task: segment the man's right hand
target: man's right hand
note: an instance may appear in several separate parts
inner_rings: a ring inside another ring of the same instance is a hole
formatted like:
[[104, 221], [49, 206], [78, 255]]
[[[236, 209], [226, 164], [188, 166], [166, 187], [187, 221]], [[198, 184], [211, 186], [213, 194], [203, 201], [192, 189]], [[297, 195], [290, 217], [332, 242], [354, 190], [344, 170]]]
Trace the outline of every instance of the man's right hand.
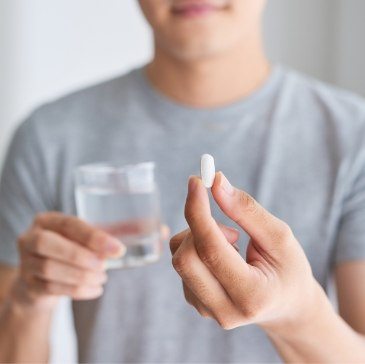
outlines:
[[101, 230], [91, 226], [74, 216], [68, 216], [55, 212], [49, 212], [37, 216], [29, 230], [18, 238], [18, 247], [21, 260], [19, 274], [12, 291], [12, 297], [15, 303], [29, 305], [38, 308], [53, 308], [57, 302], [59, 296], [68, 296], [76, 300], [94, 299], [103, 293], [103, 285], [107, 279], [103, 262], [107, 258], [122, 256], [126, 250], [119, 240]]

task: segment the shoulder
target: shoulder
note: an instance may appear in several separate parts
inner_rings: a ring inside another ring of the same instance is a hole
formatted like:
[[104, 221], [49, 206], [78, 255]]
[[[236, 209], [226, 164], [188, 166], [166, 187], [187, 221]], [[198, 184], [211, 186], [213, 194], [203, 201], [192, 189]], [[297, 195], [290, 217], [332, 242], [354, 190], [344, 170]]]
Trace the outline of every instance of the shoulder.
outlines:
[[331, 85], [291, 69], [283, 68], [284, 85], [281, 96], [289, 106], [290, 114], [299, 120], [299, 122], [313, 131], [314, 130], [333, 145], [337, 145], [343, 152], [350, 151], [355, 152], [354, 147], [359, 153], [359, 149], [365, 150], [365, 99], [354, 93]]
[[308, 112], [315, 111], [328, 114], [326, 120], [329, 122], [343, 123], [342, 127], [359, 128], [365, 128], [365, 99], [354, 93], [329, 84], [294, 70], [284, 68], [286, 91], [291, 93], [291, 101], [298, 107], [307, 108]]
[[133, 99], [137, 84], [137, 74], [140, 69], [135, 69], [123, 75], [89, 86], [60, 97], [43, 104], [35, 109], [31, 114], [19, 127], [19, 132], [32, 132], [44, 137], [44, 132], [48, 135], [63, 133], [72, 132], [80, 128], [84, 128], [91, 124], [94, 125], [98, 119], [99, 122], [113, 116], [119, 112], [121, 108], [128, 104], [128, 100]]

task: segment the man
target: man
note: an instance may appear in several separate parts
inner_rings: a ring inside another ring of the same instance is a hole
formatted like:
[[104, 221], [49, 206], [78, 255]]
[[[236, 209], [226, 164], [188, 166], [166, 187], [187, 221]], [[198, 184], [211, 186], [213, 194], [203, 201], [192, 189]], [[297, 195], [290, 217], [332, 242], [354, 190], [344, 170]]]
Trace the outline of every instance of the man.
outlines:
[[[80, 362], [220, 362], [335, 361], [339, 359], [362, 360], [365, 329], [364, 301], [365, 253], [365, 193], [364, 156], [365, 106], [362, 100], [277, 66], [271, 67], [264, 53], [261, 35], [261, 19], [265, 0], [140, 0], [141, 7], [154, 31], [155, 55], [150, 65], [121, 77], [73, 94], [40, 108], [18, 129], [9, 150], [3, 173], [0, 194], [0, 256], [3, 263], [1, 277], [2, 307], [0, 317], [0, 361], [47, 361], [49, 325], [58, 297], [65, 294], [72, 298]], [[212, 192], [227, 219], [214, 207], [213, 216], [227, 225], [232, 218], [252, 237], [246, 263], [231, 251], [227, 242], [236, 243], [238, 231], [224, 225], [217, 226], [210, 216], [206, 192], [195, 178], [191, 178], [186, 213], [191, 230], [180, 234], [172, 240], [173, 263], [184, 280], [186, 297], [203, 315], [215, 318], [226, 328], [241, 327], [231, 331], [222, 330], [213, 320], [203, 320], [185, 304], [179, 279], [172, 269], [170, 255], [165, 253], [159, 263], [142, 268], [108, 271], [108, 283], [102, 288], [107, 277], [102, 268], [102, 258], [123, 254], [123, 247], [115, 239], [75, 218], [72, 174], [77, 165], [103, 160], [124, 163], [152, 160], [158, 163], [164, 215], [173, 233], [185, 228], [183, 213], [187, 176], [196, 172], [200, 155], [207, 152], [214, 155], [218, 165], [235, 184], [243, 188], [273, 214], [263, 213], [254, 200], [228, 187], [237, 200], [220, 195], [223, 175], [218, 175]], [[334, 320], [323, 300], [311, 300], [308, 293], [321, 292], [333, 267], [335, 268], [341, 315]], [[251, 285], [254, 301], [244, 288], [245, 279], [253, 277], [235, 274], [249, 265], [255, 267], [258, 277], [265, 270], [273, 279], [266, 295]], [[320, 309], [333, 319], [316, 323], [309, 314], [298, 320], [302, 307], [321, 301]], [[198, 263], [202, 280], [189, 279], [189, 268], [195, 275]], [[207, 277], [213, 276], [214, 291], [207, 287]], [[213, 262], [218, 263], [226, 275], [221, 276]], [[288, 331], [294, 335], [294, 345], [288, 338]], [[282, 264], [294, 257], [292, 264]], [[223, 263], [216, 255], [222, 253]], [[246, 326], [250, 322], [263, 324]]]

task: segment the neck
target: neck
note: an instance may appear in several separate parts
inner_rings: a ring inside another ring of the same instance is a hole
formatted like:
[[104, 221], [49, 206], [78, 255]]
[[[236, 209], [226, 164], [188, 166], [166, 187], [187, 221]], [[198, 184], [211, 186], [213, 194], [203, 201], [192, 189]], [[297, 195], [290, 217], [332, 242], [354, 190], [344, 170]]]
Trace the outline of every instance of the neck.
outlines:
[[261, 41], [252, 41], [251, 43], [246, 41], [243, 45], [237, 47], [223, 54], [200, 60], [189, 61], [178, 59], [157, 45], [155, 47], [155, 56], [153, 60], [147, 67], [147, 76], [155, 88], [167, 96], [180, 103], [193, 107], [206, 108], [222, 106], [239, 100], [249, 95], [261, 86], [269, 76], [270, 70], [270, 65], [264, 53]]

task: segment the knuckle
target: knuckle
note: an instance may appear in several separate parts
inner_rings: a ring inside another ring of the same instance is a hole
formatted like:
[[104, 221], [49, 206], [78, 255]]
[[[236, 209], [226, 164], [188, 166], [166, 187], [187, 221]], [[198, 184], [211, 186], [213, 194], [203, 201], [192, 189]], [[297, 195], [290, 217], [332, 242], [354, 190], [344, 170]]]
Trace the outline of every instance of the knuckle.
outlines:
[[70, 229], [72, 226], [74, 222], [74, 219], [70, 216], [68, 216], [64, 215], [60, 220], [59, 227], [61, 232], [65, 235], [67, 235], [67, 232], [71, 230]]
[[172, 264], [174, 268], [179, 274], [185, 272], [186, 272], [188, 266], [188, 262], [186, 258], [185, 260], [185, 256], [186, 255], [177, 253], [172, 258]]
[[258, 209], [258, 205], [254, 199], [253, 198], [253, 197], [246, 193], [242, 191], [241, 192], [239, 195], [239, 202], [242, 207], [248, 212], [253, 213], [257, 213]]
[[184, 231], [172, 237], [169, 244], [171, 253], [174, 254], [177, 249], [190, 234], [190, 231]]
[[39, 229], [38, 229], [33, 232], [33, 247], [36, 252], [40, 252], [41, 251], [45, 241], [47, 238], [47, 236], [45, 232]]
[[187, 303], [193, 306], [193, 302], [192, 301], [189, 293], [184, 290], [184, 297]]
[[44, 292], [48, 294], [54, 294], [55, 292], [54, 286], [51, 282], [47, 281], [46, 281], [42, 283], [42, 287]]
[[201, 260], [205, 265], [210, 266], [216, 266], [219, 264], [220, 258], [219, 254], [215, 248], [209, 245], [205, 244], [203, 249], [201, 246], [199, 250], [198, 249], [198, 254]]
[[19, 251], [23, 250], [24, 247], [26, 243], [26, 239], [27, 237], [25, 233], [23, 234], [22, 234], [18, 237], [17, 242], [17, 247]]
[[39, 229], [34, 232], [35, 240], [39, 241], [40, 242], [44, 242], [44, 239], [45, 241], [47, 235], [46, 234], [43, 230]]
[[196, 307], [195, 307], [199, 314], [201, 316], [205, 318], [206, 318], [210, 317], [206, 309], [200, 306], [200, 305]]
[[273, 235], [273, 239], [276, 240], [281, 243], [285, 243], [289, 241], [293, 238], [293, 233], [289, 225], [284, 222], [281, 222], [278, 227], [276, 231], [271, 235]]
[[255, 318], [257, 315], [257, 311], [254, 307], [250, 306], [247, 306], [242, 308], [242, 312], [244, 316], [247, 320], [251, 320]]
[[35, 215], [33, 224], [37, 226], [42, 225], [46, 217], [46, 213], [42, 212], [43, 213], [38, 213]]
[[195, 308], [194, 304], [188, 300], [185, 301], [191, 306]]
[[69, 263], [76, 264], [78, 263], [80, 259], [79, 260], [79, 255], [76, 249], [70, 249], [69, 253], [68, 254], [67, 259]]
[[293, 233], [289, 225], [285, 223], [283, 223], [282, 232], [282, 236], [285, 242], [286, 241], [291, 240], [293, 236]]
[[62, 215], [62, 213], [54, 211], [48, 211], [46, 212], [40, 212], [36, 214], [33, 220], [33, 227], [39, 227], [44, 225], [50, 220], [54, 218], [56, 218]]
[[175, 236], [171, 238], [169, 244], [171, 252], [172, 251], [176, 248], [175, 247], [179, 245], [181, 240], [176, 236]]
[[172, 244], [180, 242], [181, 238], [180, 239], [180, 234], [178, 234], [174, 235], [172, 238], [171, 236], [170, 243], [171, 244]]
[[39, 270], [42, 276], [46, 277], [50, 277], [52, 274], [52, 264], [49, 260], [43, 259], [41, 263], [40, 262]]
[[245, 318], [245, 319], [249, 321], [253, 320], [258, 316], [260, 309], [257, 305], [250, 302], [247, 302], [242, 305], [241, 306], [241, 310], [242, 314]]
[[184, 297], [185, 295], [185, 299], [188, 304], [193, 307], [195, 307], [195, 304], [191, 297], [189, 295], [185, 294]]
[[216, 320], [222, 329], [227, 330], [231, 330], [237, 327], [237, 324], [228, 318], [224, 317], [225, 318], [218, 317]]
[[186, 285], [183, 281], [183, 287], [184, 297], [187, 303], [194, 307], [194, 297], [191, 291]]
[[208, 318], [206, 319], [211, 318], [211, 316], [206, 310], [202, 310], [200, 313], [200, 315], [204, 318]]

